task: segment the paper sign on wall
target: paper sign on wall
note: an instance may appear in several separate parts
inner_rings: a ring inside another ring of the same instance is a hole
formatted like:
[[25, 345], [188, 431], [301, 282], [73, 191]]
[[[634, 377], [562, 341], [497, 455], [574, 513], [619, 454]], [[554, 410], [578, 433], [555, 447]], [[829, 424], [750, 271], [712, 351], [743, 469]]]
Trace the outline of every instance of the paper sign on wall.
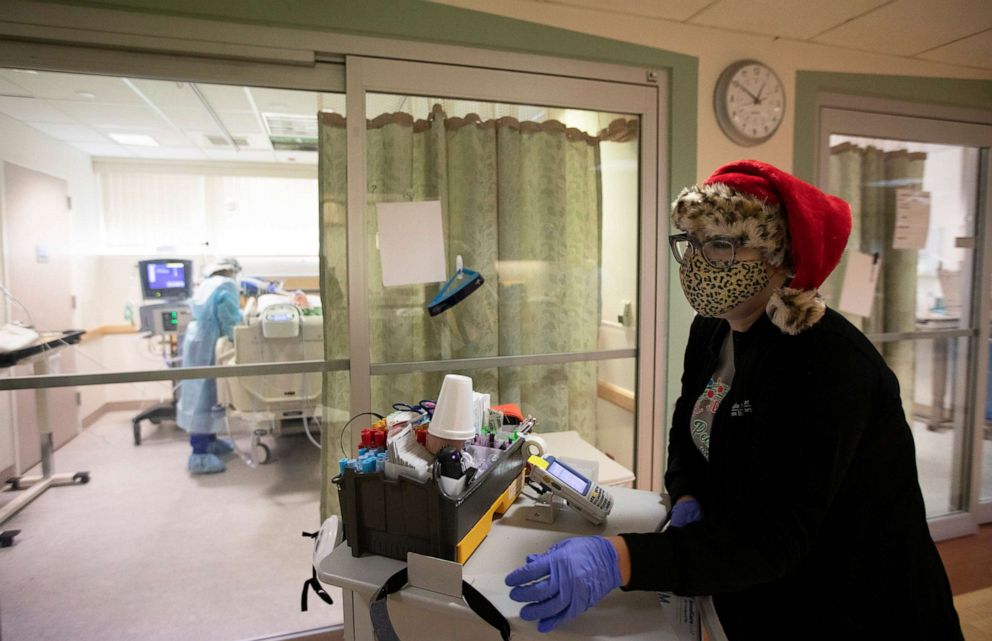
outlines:
[[878, 254], [868, 254], [856, 251], [849, 254], [847, 261], [838, 308], [841, 311], [865, 317], [870, 317], [875, 294], [876, 286], [881, 267], [881, 261]]
[[893, 249], [922, 249], [926, 246], [930, 220], [930, 192], [904, 188], [896, 189], [896, 217], [893, 244]]
[[446, 280], [446, 274], [441, 205], [439, 201], [422, 201], [418, 202], [377, 203], [378, 230], [378, 241], [384, 286], [394, 286], [442, 282]]

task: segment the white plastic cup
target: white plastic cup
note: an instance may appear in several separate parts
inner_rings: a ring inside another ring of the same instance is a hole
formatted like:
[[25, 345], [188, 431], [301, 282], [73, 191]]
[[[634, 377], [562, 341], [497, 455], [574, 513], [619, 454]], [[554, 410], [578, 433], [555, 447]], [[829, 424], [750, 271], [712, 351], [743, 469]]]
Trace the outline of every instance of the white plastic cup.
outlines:
[[440, 438], [463, 441], [471, 439], [475, 436], [475, 405], [471, 377], [450, 374], [445, 376], [433, 416], [428, 428], [428, 433]]

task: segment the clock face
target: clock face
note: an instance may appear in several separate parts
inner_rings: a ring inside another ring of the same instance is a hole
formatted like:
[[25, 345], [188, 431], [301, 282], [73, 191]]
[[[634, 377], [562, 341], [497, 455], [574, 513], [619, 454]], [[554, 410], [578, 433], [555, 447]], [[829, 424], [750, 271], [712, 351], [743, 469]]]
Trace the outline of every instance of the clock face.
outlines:
[[731, 139], [743, 145], [754, 145], [769, 139], [777, 129], [783, 119], [785, 110], [785, 99], [783, 87], [778, 77], [769, 67], [754, 61], [744, 61], [727, 68], [718, 82], [715, 99], [718, 122]]

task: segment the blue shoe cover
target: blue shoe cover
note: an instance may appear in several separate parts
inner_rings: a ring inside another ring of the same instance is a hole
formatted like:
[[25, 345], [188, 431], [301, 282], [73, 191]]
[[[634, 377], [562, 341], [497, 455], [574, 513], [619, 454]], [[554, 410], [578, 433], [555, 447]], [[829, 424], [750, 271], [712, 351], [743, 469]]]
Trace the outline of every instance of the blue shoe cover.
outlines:
[[234, 450], [233, 446], [228, 440], [218, 438], [218, 439], [211, 441], [207, 446], [207, 452], [218, 457], [222, 457], [231, 454]]
[[206, 474], [223, 472], [226, 468], [225, 464], [216, 455], [208, 453], [206, 454], [197, 454], [195, 453], [190, 455], [188, 466], [189, 471], [194, 474]]

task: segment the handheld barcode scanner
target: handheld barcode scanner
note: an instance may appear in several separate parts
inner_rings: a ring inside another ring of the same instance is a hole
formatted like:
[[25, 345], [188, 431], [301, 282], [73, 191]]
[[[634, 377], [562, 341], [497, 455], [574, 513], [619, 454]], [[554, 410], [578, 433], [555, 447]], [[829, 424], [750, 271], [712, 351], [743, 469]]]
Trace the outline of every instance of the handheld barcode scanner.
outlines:
[[552, 456], [543, 457], [532, 455], [528, 461], [532, 467], [530, 475], [531, 479], [538, 482], [549, 491], [564, 498], [571, 507], [581, 513], [587, 520], [597, 525], [603, 523], [612, 509], [613, 499], [603, 488], [564, 463]]

